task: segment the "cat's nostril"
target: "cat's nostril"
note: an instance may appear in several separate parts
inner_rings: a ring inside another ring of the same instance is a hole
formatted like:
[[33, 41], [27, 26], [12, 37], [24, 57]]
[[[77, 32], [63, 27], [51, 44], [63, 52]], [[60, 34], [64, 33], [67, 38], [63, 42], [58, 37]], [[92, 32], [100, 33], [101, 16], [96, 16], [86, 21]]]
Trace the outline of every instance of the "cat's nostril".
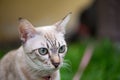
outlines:
[[56, 69], [58, 67], [60, 63], [53, 63], [53, 64], [55, 67]]

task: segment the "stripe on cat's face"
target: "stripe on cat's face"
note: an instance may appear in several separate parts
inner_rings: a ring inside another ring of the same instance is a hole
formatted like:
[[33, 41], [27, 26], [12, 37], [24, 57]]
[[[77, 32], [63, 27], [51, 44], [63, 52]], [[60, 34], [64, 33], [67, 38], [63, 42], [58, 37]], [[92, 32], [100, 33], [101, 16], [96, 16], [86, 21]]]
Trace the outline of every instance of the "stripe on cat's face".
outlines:
[[67, 46], [65, 41], [64, 38], [65, 31], [65, 27], [68, 22], [70, 18], [70, 15], [69, 15], [62, 20], [58, 22], [54, 25], [41, 27], [35, 28], [33, 26], [30, 22], [25, 19], [20, 19], [19, 32], [20, 30], [21, 39], [23, 42], [23, 48], [26, 56], [26, 60], [30, 66], [34, 68], [35, 69], [47, 70], [45, 72], [49, 74], [50, 72], [55, 70], [61, 67], [63, 62], [63, 58], [65, 55], [67, 50]]

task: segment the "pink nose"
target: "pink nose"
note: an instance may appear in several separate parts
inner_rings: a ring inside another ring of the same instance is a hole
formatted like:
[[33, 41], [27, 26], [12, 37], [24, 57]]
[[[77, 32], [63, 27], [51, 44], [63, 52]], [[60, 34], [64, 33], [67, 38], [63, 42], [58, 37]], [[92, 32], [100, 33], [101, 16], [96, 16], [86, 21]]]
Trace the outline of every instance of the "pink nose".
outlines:
[[52, 63], [55, 67], [56, 69], [58, 67], [60, 63]]

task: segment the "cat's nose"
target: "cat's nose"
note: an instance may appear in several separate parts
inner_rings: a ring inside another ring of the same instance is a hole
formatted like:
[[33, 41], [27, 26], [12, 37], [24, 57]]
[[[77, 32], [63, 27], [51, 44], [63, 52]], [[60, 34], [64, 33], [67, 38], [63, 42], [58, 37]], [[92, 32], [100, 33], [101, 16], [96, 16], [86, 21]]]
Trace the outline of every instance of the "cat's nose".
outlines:
[[52, 63], [55, 67], [56, 69], [58, 67], [60, 63]]

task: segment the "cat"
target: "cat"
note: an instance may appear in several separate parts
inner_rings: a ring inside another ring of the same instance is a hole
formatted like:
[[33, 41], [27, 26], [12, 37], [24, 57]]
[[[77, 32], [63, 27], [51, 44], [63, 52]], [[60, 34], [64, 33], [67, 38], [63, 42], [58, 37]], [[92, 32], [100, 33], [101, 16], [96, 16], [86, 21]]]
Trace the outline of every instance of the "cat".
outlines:
[[19, 18], [19, 29], [20, 37], [22, 42], [22, 46], [21, 46], [16, 50], [11, 51], [4, 56], [0, 62], [0, 80], [60, 80], [60, 73], [59, 71], [61, 67], [63, 64], [64, 57], [67, 51], [67, 45], [64, 36], [65, 32], [65, 28], [70, 19], [71, 13], [69, 13], [65, 18], [52, 25], [48, 26], [38, 27], [35, 28], [29, 21], [23, 18]]

